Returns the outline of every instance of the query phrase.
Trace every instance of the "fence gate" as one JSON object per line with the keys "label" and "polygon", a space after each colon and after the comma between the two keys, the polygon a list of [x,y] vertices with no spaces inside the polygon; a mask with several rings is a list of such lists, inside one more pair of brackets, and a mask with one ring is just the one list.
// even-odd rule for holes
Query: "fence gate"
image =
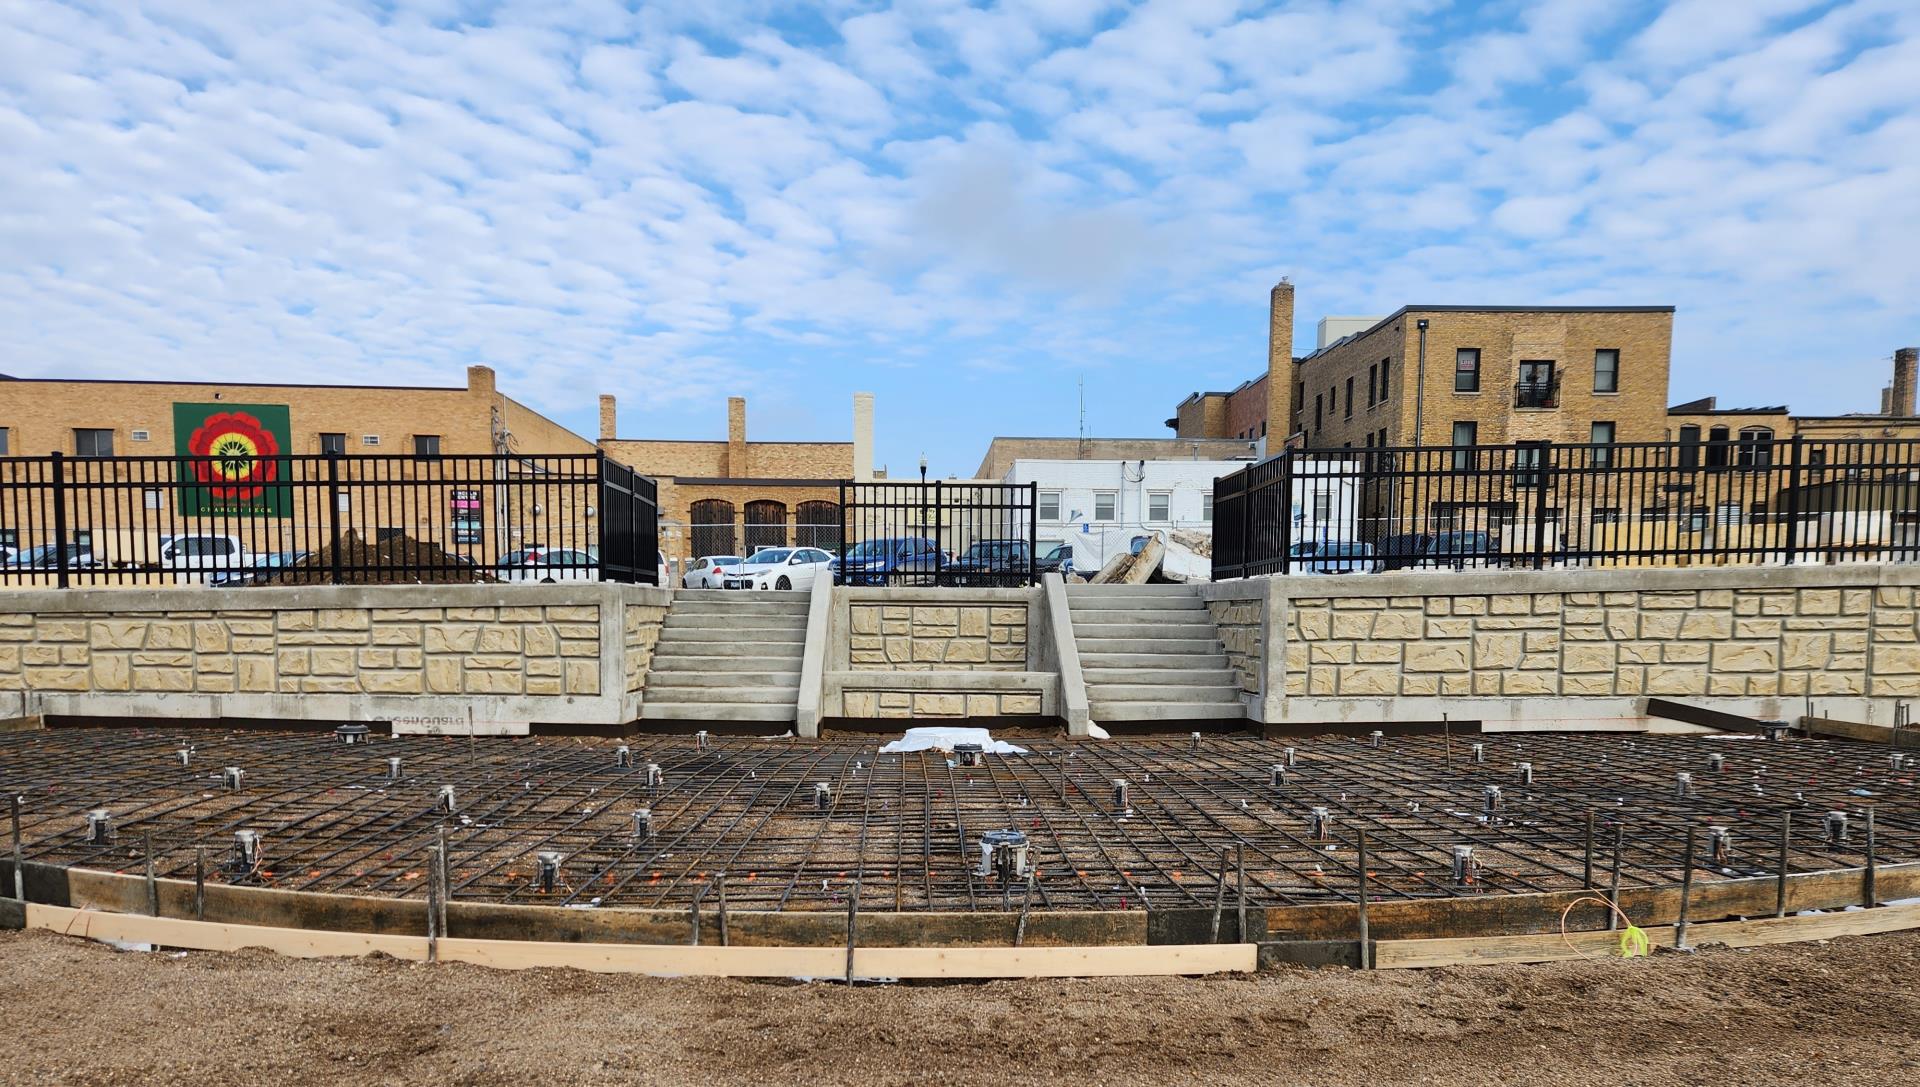
{"label": "fence gate", "polygon": [[841,483],[837,583],[849,585],[957,585],[1018,587],[1035,583],[1037,484],[932,483],[882,482]]}

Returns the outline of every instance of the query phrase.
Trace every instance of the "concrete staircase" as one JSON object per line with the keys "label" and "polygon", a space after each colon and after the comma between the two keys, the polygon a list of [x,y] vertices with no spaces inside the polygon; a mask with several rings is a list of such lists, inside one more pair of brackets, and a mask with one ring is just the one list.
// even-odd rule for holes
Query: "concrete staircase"
{"label": "concrete staircase", "polygon": [[1091,717],[1095,723],[1245,720],[1239,681],[1230,667],[1210,613],[1194,588],[1183,585],[1067,585],[1069,613],[1086,685]]}
{"label": "concrete staircase", "polygon": [[647,720],[702,721],[795,722],[810,594],[802,591],[676,590],[656,648],[643,696],[641,718]]}

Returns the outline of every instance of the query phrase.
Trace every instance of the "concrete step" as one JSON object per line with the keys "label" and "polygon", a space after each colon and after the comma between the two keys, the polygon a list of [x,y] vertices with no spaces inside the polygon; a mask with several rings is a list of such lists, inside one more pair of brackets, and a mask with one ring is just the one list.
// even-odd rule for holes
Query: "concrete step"
{"label": "concrete step", "polygon": [[1230,667],[1223,649],[1216,649],[1210,652],[1198,652],[1173,654],[1158,652],[1117,652],[1089,651],[1083,648],[1080,655],[1083,669],[1123,669],[1156,672],[1162,670],[1222,669]]}
{"label": "concrete step", "polygon": [[685,638],[676,633],[663,635],[656,648],[656,655],[678,650],[702,655],[717,656],[793,655],[797,660],[804,639],[768,636],[769,632],[736,632],[734,639],[702,638]]}
{"label": "concrete step", "polygon": [[1147,686],[1163,684],[1237,687],[1238,675],[1229,668],[1104,668],[1085,668],[1083,673],[1087,686]]}
{"label": "concrete step", "polygon": [[647,679],[648,688],[722,688],[746,686],[783,688],[797,691],[800,673],[796,671],[769,670],[763,671],[696,671],[665,668],[652,670]]}
{"label": "concrete step", "polygon": [[1244,706],[1217,703],[1130,702],[1090,702],[1090,716],[1098,723],[1133,722],[1245,720]]}
{"label": "concrete step", "polygon": [[1069,594],[1102,594],[1161,595],[1193,594],[1198,591],[1195,585],[1176,583],[1110,584],[1095,584],[1084,582],[1071,582],[1066,585]]}
{"label": "concrete step", "polygon": [[671,605],[669,615],[736,616],[755,615],[793,617],[806,617],[808,610],[808,601],[766,600],[762,596],[783,594],[750,594],[739,592],[724,594],[721,598],[677,599]]}
{"label": "concrete step", "polygon": [[687,652],[656,653],[651,666],[653,674],[718,674],[730,677],[745,674],[799,672],[802,662],[799,654],[767,654],[752,656],[713,656]]}
{"label": "concrete step", "polygon": [[781,705],[791,708],[797,704],[798,687],[741,686],[692,688],[682,687],[657,687],[649,684],[647,702],[654,697],[678,703],[727,704],[732,705]]}
{"label": "concrete step", "polygon": [[810,593],[804,590],[738,590],[716,589],[680,589],[675,591],[674,600],[676,604],[686,601],[738,601],[797,602],[804,603],[809,599]]}
{"label": "concrete step", "polygon": [[1077,640],[1084,643],[1091,639],[1153,637],[1159,639],[1214,639],[1218,636],[1216,626],[1210,621],[1196,621],[1183,619],[1159,621],[1147,620],[1132,622],[1108,622],[1096,623],[1084,622],[1076,617],[1073,623],[1073,630]]}
{"label": "concrete step", "polygon": [[743,641],[762,643],[798,643],[804,641],[806,634],[804,625],[778,627],[760,626],[716,626],[684,626],[664,628],[661,637],[661,644],[673,643],[714,642],[725,643]]}
{"label": "concrete step", "polygon": [[1204,610],[1204,603],[1196,596],[1188,595],[1174,596],[1168,595],[1133,597],[1070,596],[1068,600],[1070,611],[1076,614],[1091,610],[1153,611],[1176,610]]}
{"label": "concrete step", "polygon": [[1239,703],[1239,690],[1221,685],[1166,685],[1103,684],[1089,686],[1089,702],[1211,704]]}
{"label": "concrete step", "polygon": [[664,702],[649,698],[643,702],[641,718],[645,720],[722,721],[747,721],[791,723],[797,719],[797,710],[793,702],[781,705],[745,703],[687,702]]}
{"label": "concrete step", "polygon": [[1073,609],[1069,615],[1076,626],[1085,623],[1100,624],[1172,622],[1213,624],[1212,616],[1207,609],[1196,604],[1192,609],[1150,609],[1137,611],[1100,609]]}
{"label": "concrete step", "polygon": [[1218,637],[1187,638],[1121,637],[1085,637],[1075,633],[1082,657],[1088,654],[1114,654],[1118,653],[1161,654],[1205,653],[1224,651]]}

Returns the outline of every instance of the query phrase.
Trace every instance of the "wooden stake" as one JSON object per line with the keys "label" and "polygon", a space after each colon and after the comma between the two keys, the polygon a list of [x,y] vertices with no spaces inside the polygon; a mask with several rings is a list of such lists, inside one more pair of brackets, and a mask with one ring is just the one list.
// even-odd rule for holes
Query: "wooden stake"
{"label": "wooden stake", "polygon": [[1877,905],[1877,860],[1875,822],[1875,808],[1870,805],[1865,808],[1866,860],[1863,876],[1863,890],[1862,901],[1864,906],[1870,909]]}
{"label": "wooden stake", "polygon": [[1695,855],[1696,828],[1690,825],[1687,829],[1683,859],[1683,871],[1678,916],[1674,930],[1674,949],[1684,949],[1688,947],[1686,940]]}
{"label": "wooden stake", "polygon": [[1786,916],[1790,845],[1792,822],[1792,811],[1788,810],[1782,813],[1782,818],[1778,854],[1775,917],[1780,918]]}
{"label": "wooden stake", "polygon": [[1358,865],[1359,887],[1358,910],[1358,935],[1359,969],[1369,969],[1371,965],[1369,952],[1370,936],[1367,900],[1367,839],[1363,829],[1358,834]]}

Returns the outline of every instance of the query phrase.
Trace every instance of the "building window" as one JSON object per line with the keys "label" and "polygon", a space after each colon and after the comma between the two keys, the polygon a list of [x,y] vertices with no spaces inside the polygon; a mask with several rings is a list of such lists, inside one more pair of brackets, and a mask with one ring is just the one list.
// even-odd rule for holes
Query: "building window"
{"label": "building window", "polygon": [[1737,452],[1737,465],[1742,468],[1761,469],[1769,467],[1771,463],[1773,442],[1773,432],[1771,428],[1760,426],[1745,427],[1740,431]]}
{"label": "building window", "polygon": [[1345,382],[1346,399],[1345,404],[1345,418],[1351,420],[1355,415],[1355,377],[1348,377]]}
{"label": "building window", "polygon": [[1515,407],[1520,408],[1552,408],[1557,406],[1557,383],[1554,372],[1555,366],[1553,360],[1522,360],[1519,366],[1519,378],[1516,386]]}
{"label": "building window", "polygon": [[1678,467],[1685,469],[1699,468],[1700,463],[1700,454],[1701,428],[1696,425],[1686,425],[1679,428],[1679,436]]}
{"label": "building window", "polygon": [[1378,368],[1377,364],[1369,365],[1368,384],[1368,407],[1373,408],[1377,402],[1377,392]]}
{"label": "building window", "polygon": [[1725,426],[1714,426],[1708,432],[1708,440],[1706,452],[1706,465],[1710,468],[1725,468],[1729,462],[1729,428]]}
{"label": "building window", "polygon": [[1038,496],[1038,516],[1040,520],[1054,522],[1061,520],[1061,491],[1041,491]]}
{"label": "building window", "polygon": [[1621,511],[1619,507],[1596,507],[1593,511],[1593,524],[1618,524],[1621,520]]}
{"label": "building window", "polygon": [[1211,522],[1214,517],[1214,495],[1211,491],[1203,493],[1202,498],[1201,519],[1205,522]]}
{"label": "building window", "polygon": [[1602,393],[1618,393],[1619,365],[1619,351],[1615,349],[1598,349],[1595,355],[1593,392]]}
{"label": "building window", "polygon": [[1388,398],[1388,381],[1390,365],[1390,358],[1382,358],[1379,369],[1379,399],[1384,404]]}
{"label": "building window", "polygon": [[1170,519],[1170,492],[1153,492],[1148,494],[1148,520],[1155,522],[1164,522]]}
{"label": "building window", "polygon": [[1101,491],[1094,494],[1094,519],[1098,521],[1111,521],[1117,519],[1117,492],[1111,491]]}
{"label": "building window", "polygon": [[437,458],[440,454],[440,435],[414,435],[414,453],[416,457],[427,458]]}
{"label": "building window", "polygon": [[1470,421],[1458,421],[1453,424],[1452,433],[1452,445],[1456,447],[1452,455],[1452,468],[1457,471],[1467,471],[1474,467],[1475,455],[1471,448],[1477,444],[1477,423]]}
{"label": "building window", "polygon": [[1266,420],[1262,420],[1260,425],[1259,434],[1261,438],[1265,438],[1268,433],[1268,425]]}
{"label": "building window", "polygon": [[324,432],[319,435],[320,441],[320,453],[325,454],[337,454],[344,455],[346,451],[346,433],[328,433]]}
{"label": "building window", "polygon": [[94,429],[76,428],[74,432],[76,457],[112,457],[114,453],[114,431],[110,429]]}
{"label": "building window", "polygon": [[1687,531],[1696,533],[1705,531],[1707,524],[1707,509],[1702,506],[1696,506],[1689,509],[1687,517]]}
{"label": "building window", "polygon": [[1316,393],[1314,412],[1314,428],[1317,434],[1323,427],[1322,402],[1322,396]]}
{"label": "building window", "polygon": [[1516,443],[1514,450],[1514,485],[1524,487],[1541,485],[1545,474],[1540,470],[1544,464],[1544,443],[1535,442]]}
{"label": "building window", "polygon": [[1616,423],[1608,421],[1595,421],[1590,426],[1590,442],[1593,447],[1591,453],[1591,464],[1597,468],[1610,467],[1612,460],[1612,446],[1615,440]]}
{"label": "building window", "polygon": [[9,455],[10,451],[10,434],[8,428],[0,427],[0,455]]}
{"label": "building window", "polygon": [[1315,524],[1324,524],[1332,520],[1333,495],[1326,491],[1318,491],[1313,496],[1313,511],[1312,518]]}
{"label": "building window", "polygon": [[1454,379],[1455,392],[1478,392],[1480,388],[1480,373],[1481,351],[1476,348],[1461,348],[1456,351],[1456,367]]}

